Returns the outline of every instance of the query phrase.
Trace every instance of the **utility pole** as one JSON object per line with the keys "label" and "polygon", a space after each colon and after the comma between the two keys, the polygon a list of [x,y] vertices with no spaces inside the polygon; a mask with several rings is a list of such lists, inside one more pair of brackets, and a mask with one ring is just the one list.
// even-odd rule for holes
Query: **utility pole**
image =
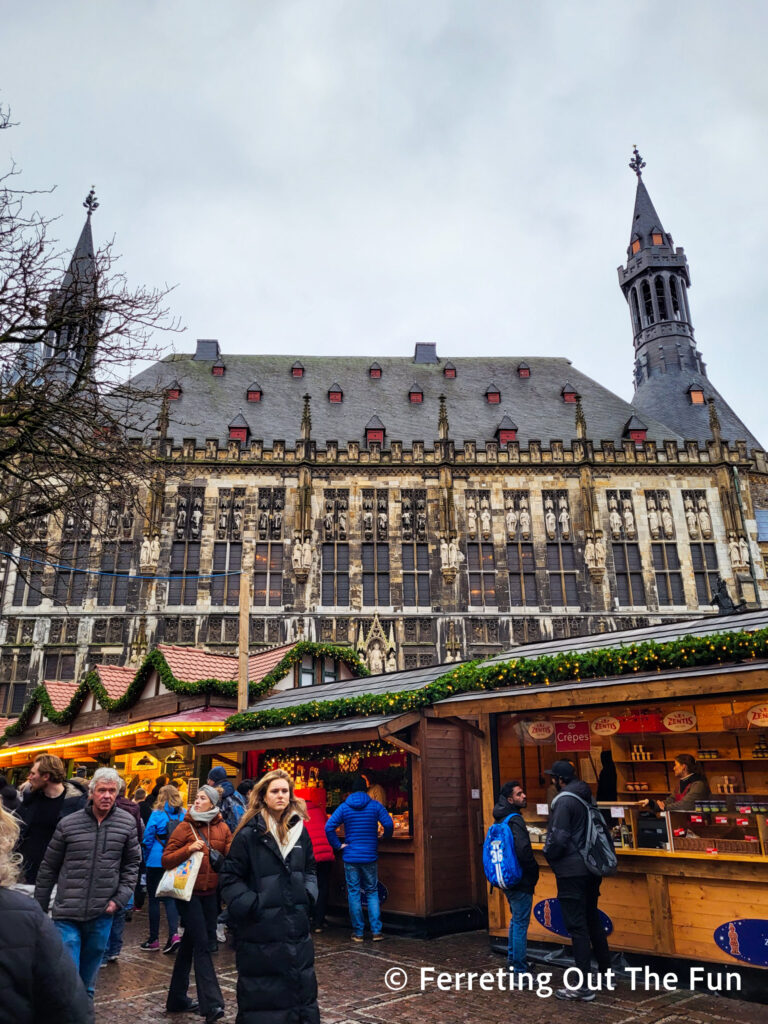
{"label": "utility pole", "polygon": [[238,699],[237,708],[238,712],[246,710],[248,704],[248,667],[249,645],[249,620],[251,600],[250,579],[248,573],[243,569],[240,576],[239,601],[239,651],[238,674]]}

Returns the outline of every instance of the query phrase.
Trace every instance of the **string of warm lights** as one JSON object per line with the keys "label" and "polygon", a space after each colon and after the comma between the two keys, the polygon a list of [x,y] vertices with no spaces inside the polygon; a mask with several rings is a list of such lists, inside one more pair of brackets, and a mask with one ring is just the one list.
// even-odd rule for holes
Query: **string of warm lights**
{"label": "string of warm lights", "polygon": [[[154,739],[162,739],[164,734],[168,733],[168,723],[147,721],[96,733],[73,735],[52,741],[26,744],[9,748],[0,748],[0,760],[23,754],[86,746],[93,744],[137,735],[143,733],[154,734]],[[225,723],[173,722],[173,732],[224,732]]]}

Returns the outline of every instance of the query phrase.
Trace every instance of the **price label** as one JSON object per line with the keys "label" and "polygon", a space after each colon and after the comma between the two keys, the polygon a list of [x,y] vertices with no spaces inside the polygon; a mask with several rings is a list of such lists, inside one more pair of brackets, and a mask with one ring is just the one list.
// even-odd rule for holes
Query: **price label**
{"label": "price label", "polygon": [[728,816],[716,815],[715,818],[715,823],[721,825],[728,825]]}
{"label": "price label", "polygon": [[625,817],[624,808],[620,807],[611,807],[611,817],[623,819]]}
{"label": "price label", "polygon": [[703,816],[700,814],[692,814],[690,817],[690,822],[699,824],[703,823]]}
{"label": "price label", "polygon": [[745,827],[749,825],[749,818],[736,818],[736,824],[741,827]]}
{"label": "price label", "polygon": [[549,810],[548,804],[544,803],[536,803],[536,810],[537,814],[541,815],[548,816]]}

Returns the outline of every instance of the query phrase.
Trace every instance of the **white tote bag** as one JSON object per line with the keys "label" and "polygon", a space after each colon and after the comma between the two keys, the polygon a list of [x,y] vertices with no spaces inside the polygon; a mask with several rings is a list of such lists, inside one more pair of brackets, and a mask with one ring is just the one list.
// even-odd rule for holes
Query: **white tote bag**
{"label": "white tote bag", "polygon": [[[195,851],[192,855],[174,868],[165,871],[157,887],[156,898],[170,897],[188,902],[191,898],[195,884],[204,856],[202,851]],[[191,828],[196,840],[198,837],[193,827]]]}

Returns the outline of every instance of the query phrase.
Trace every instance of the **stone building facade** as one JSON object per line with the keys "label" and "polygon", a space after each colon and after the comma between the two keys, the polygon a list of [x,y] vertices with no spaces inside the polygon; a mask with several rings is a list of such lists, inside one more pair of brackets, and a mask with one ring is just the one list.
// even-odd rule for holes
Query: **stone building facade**
{"label": "stone building facade", "polygon": [[588,634],[716,613],[715,591],[753,608],[768,603],[761,518],[768,505],[768,463],[760,445],[710,382],[693,338],[685,254],[662,228],[637,166],[638,184],[627,263],[618,273],[629,308],[635,345],[635,397],[628,404],[562,358],[473,356],[446,362],[432,344],[418,344],[412,356],[353,357],[226,355],[215,340],[200,340],[193,354],[173,356],[145,371],[138,381],[165,391],[154,431],[141,438],[162,456],[157,478],[145,487],[145,519],[105,503],[99,532],[74,522],[34,524],[28,549],[40,557],[21,574],[10,561],[3,567],[0,630],[0,713],[18,714],[29,686],[43,679],[77,679],[89,663],[134,664],[153,643],[192,644],[232,654],[237,646],[240,571],[251,584],[250,637],[252,648],[308,639],[355,646],[375,673],[490,655],[532,640]]}

